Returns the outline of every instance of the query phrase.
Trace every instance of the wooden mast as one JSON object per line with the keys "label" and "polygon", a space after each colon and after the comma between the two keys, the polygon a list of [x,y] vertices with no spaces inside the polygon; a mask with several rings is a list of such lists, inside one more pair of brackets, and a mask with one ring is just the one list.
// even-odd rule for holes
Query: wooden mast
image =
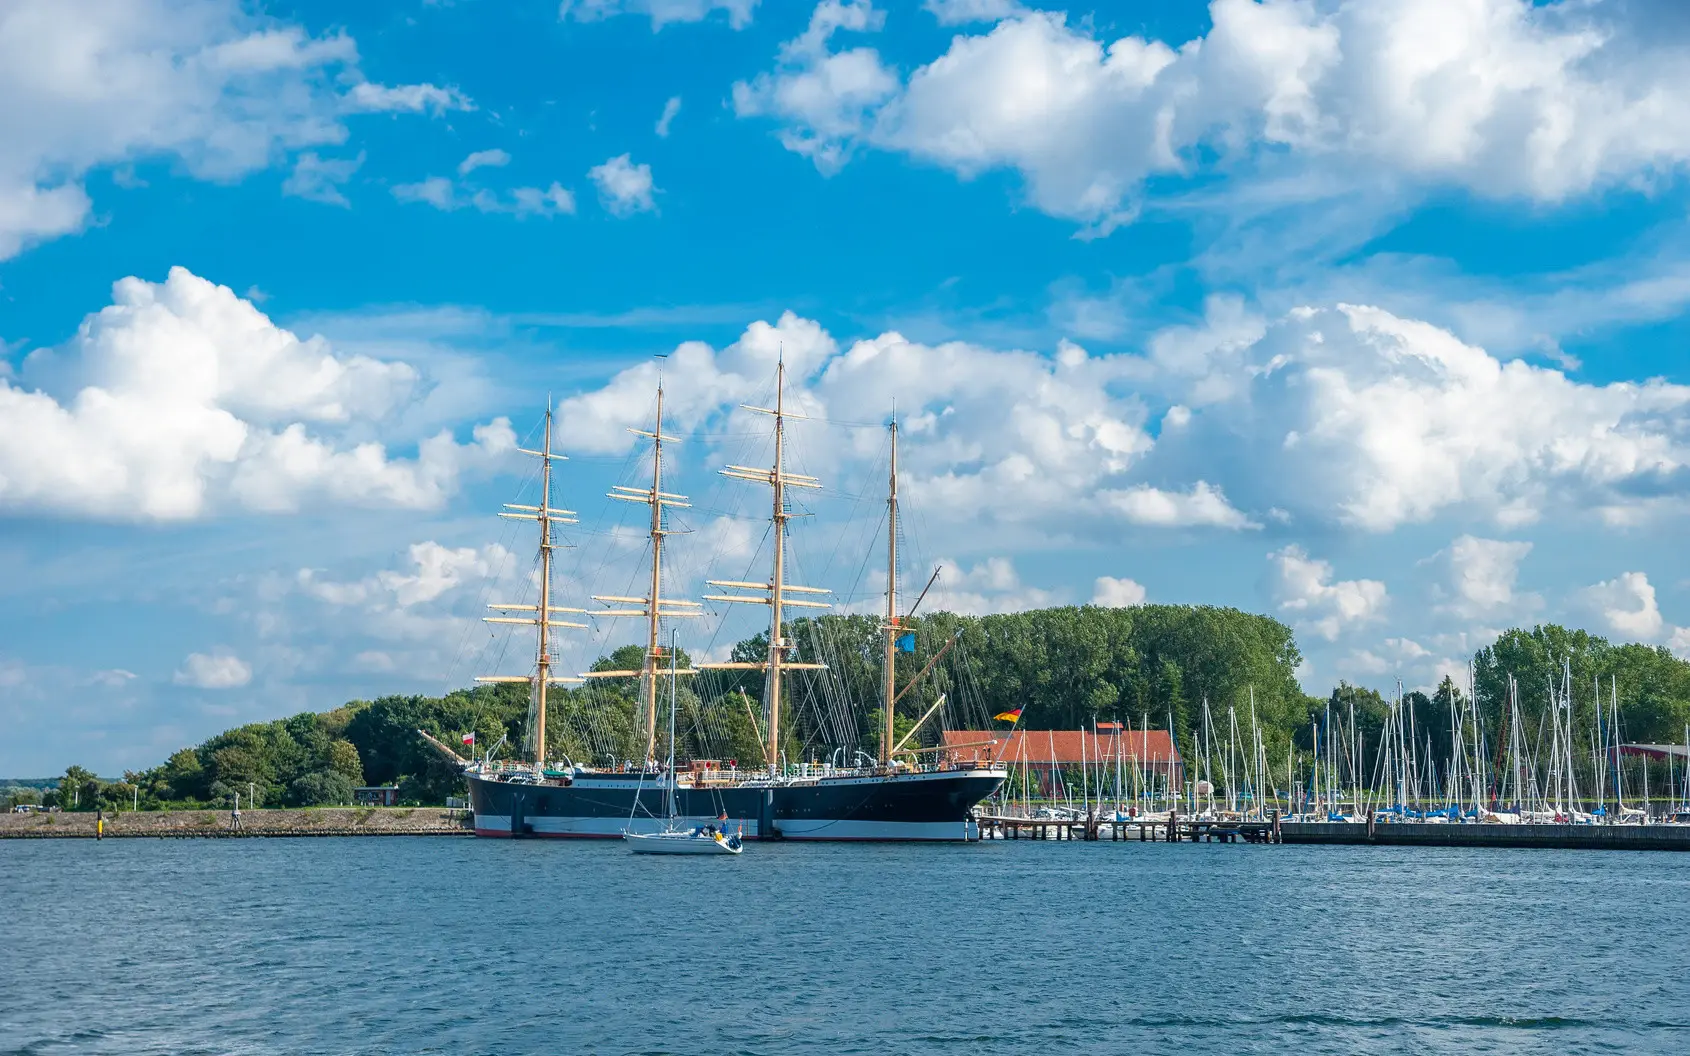
{"label": "wooden mast", "polygon": [[641,668],[637,671],[603,671],[587,673],[587,677],[641,677],[645,734],[644,763],[649,766],[655,759],[659,662],[663,654],[660,638],[660,621],[667,617],[698,617],[698,602],[664,598],[661,592],[664,538],[670,533],[662,512],[666,506],[689,507],[684,496],[663,491],[663,444],[678,440],[663,434],[663,407],[664,391],[660,382],[657,391],[654,431],[630,429],[633,434],[652,438],[652,483],[649,489],[614,486],[609,498],[649,504],[650,510],[651,563],[648,595],[644,598],[604,595],[593,596],[596,601],[641,604],[643,608],[594,611],[591,615],[615,617],[644,617],[647,621],[646,646]]}
{"label": "wooden mast", "polygon": [[784,426],[786,417],[801,417],[784,411],[784,359],[777,365],[777,391],[774,409],[742,405],[747,410],[774,416],[775,421],[773,466],[768,469],[730,465],[721,471],[725,477],[772,484],[773,565],[769,583],[708,580],[709,585],[767,592],[762,596],[726,595],[704,595],[705,600],[769,605],[771,609],[768,653],[764,661],[702,664],[701,669],[761,669],[766,671],[766,701],[765,754],[772,775],[780,773],[780,714],[783,671],[791,669],[823,669],[823,664],[788,662],[783,655],[787,644],[781,633],[785,608],[790,606],[825,609],[831,607],[827,603],[788,598],[787,593],[828,594],[825,588],[797,586],[785,583],[785,534],[790,515],[786,509],[786,487],[819,489],[821,485],[816,477],[786,472]]}
{"label": "wooden mast", "polygon": [[765,753],[773,771],[780,771],[781,665],[785,643],[781,637],[784,595],[784,549],[786,525],[788,517],[785,506],[784,451],[784,358],[777,365],[777,395],[775,411],[774,463],[771,475],[772,485],[773,565],[770,589],[771,622],[768,661],[768,720],[766,726],[767,747]]}
{"label": "wooden mast", "polygon": [[[651,514],[650,533],[652,552],[648,615],[648,630],[644,682],[647,697],[646,720],[646,758],[653,758],[656,730],[657,676],[656,664],[659,650],[662,550],[664,535],[662,509],[663,388],[659,382],[656,398],[656,408],[653,438],[652,500],[649,505]],[[675,666],[675,658],[671,656],[671,667]],[[671,729],[671,763],[673,749]]]}
{"label": "wooden mast", "polygon": [[899,627],[897,611],[897,529],[898,525],[897,448],[898,427],[895,417],[889,426],[890,444],[890,458],[888,504],[888,580],[886,616],[886,636],[883,666],[884,691],[883,695],[884,707],[880,757],[883,765],[892,767],[894,749],[895,661]]}
{"label": "wooden mast", "polygon": [[507,603],[489,604],[490,610],[534,612],[534,617],[483,617],[485,623],[535,625],[537,634],[536,673],[532,676],[479,676],[475,681],[485,683],[530,682],[535,704],[533,731],[535,742],[533,757],[537,773],[543,773],[546,754],[547,689],[550,684],[581,682],[578,678],[551,675],[550,636],[553,627],[585,628],[587,624],[552,619],[553,612],[583,613],[585,609],[551,606],[552,524],[577,524],[572,511],[550,506],[553,461],[565,457],[552,452],[551,445],[553,415],[549,404],[544,423],[543,445],[539,451],[518,449],[523,453],[541,458],[541,493],[539,506],[504,504],[507,509],[521,512],[501,512],[503,518],[537,521],[540,532],[539,550],[540,576],[538,604],[533,606]]}
{"label": "wooden mast", "polygon": [[535,683],[537,698],[535,728],[535,760],[537,773],[543,774],[546,755],[547,684],[550,673],[549,620],[552,547],[550,501],[552,468],[551,443],[552,412],[548,403],[544,428],[540,509],[537,514],[540,531],[539,555],[541,567],[537,613],[537,673]]}

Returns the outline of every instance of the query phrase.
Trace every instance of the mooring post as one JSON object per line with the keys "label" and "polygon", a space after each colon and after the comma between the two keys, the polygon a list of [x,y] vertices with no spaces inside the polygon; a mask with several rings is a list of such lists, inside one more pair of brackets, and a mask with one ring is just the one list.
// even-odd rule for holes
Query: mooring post
{"label": "mooring post", "polygon": [[1282,834],[1280,824],[1280,813],[1278,809],[1274,809],[1271,814],[1272,828],[1272,834],[1270,842],[1277,844],[1282,843]]}

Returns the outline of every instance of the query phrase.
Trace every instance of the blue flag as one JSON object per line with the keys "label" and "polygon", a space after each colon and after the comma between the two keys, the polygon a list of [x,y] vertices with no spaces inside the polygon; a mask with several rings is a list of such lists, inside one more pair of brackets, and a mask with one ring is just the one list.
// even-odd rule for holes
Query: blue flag
{"label": "blue flag", "polygon": [[915,650],[915,635],[912,633],[906,633],[896,638],[895,645],[897,650],[906,653],[913,653]]}

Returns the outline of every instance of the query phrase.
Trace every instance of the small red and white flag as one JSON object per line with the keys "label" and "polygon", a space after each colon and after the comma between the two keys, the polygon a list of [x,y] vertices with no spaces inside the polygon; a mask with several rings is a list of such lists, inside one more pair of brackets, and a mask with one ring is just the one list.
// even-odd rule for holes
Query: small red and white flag
{"label": "small red and white flag", "polygon": [[463,735],[462,738],[462,743],[465,745],[473,745],[475,742],[475,734],[471,732]]}

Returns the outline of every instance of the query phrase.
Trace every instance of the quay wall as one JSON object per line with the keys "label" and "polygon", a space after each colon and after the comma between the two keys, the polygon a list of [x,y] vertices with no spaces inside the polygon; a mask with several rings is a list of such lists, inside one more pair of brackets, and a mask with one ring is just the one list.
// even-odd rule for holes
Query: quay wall
{"label": "quay wall", "polygon": [[1690,851],[1690,825],[1551,825],[1377,823],[1371,830],[1363,823],[1321,822],[1284,822],[1281,826],[1282,842],[1289,844],[1370,844],[1404,846],[1443,846]]}
{"label": "quay wall", "polygon": [[[158,811],[105,813],[105,838],[135,838],[283,836],[472,835],[467,812],[437,808],[354,808],[270,809],[242,810],[238,831],[228,810]],[[95,838],[97,816],[92,812],[0,814],[0,838]]]}

